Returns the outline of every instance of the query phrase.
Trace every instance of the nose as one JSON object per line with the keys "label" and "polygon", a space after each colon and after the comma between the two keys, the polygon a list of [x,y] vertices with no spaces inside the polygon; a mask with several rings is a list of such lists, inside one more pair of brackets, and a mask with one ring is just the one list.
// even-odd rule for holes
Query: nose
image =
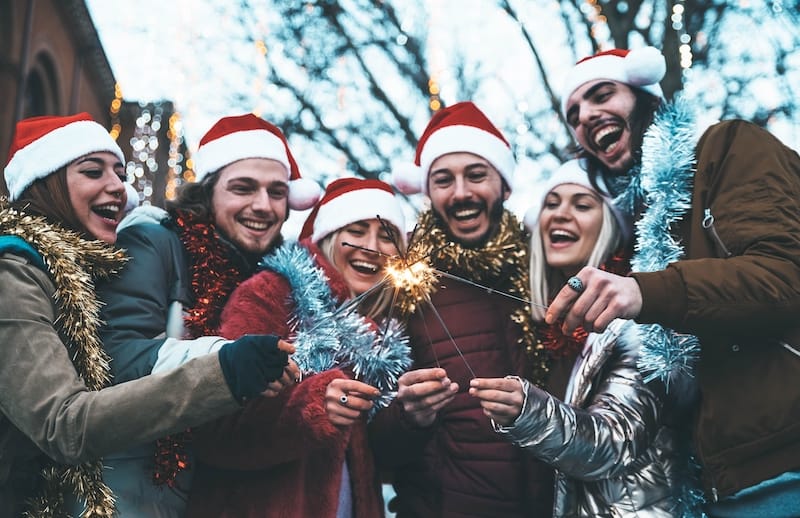
{"label": "nose", "polygon": [[364,247],[368,249],[364,251],[371,254],[378,254],[379,250],[379,244],[378,233],[375,229],[371,229],[365,236],[365,240]]}
{"label": "nose", "polygon": [[272,200],[269,194],[266,189],[258,189],[254,195],[252,202],[252,209],[255,211],[265,212],[269,212],[272,208]]}
{"label": "nose", "polygon": [[463,200],[471,198],[472,192],[468,183],[463,177],[459,176],[454,179],[454,198],[458,200]]}
{"label": "nose", "polygon": [[121,198],[125,190],[125,186],[123,180],[118,176],[116,172],[113,168],[109,168],[107,172],[108,181],[106,185],[106,190],[116,198]]}
{"label": "nose", "polygon": [[553,214],[554,219],[561,221],[567,220],[571,219],[572,215],[572,211],[568,203],[564,203],[562,202],[554,209]]}
{"label": "nose", "polygon": [[591,122],[595,120],[601,116],[601,112],[595,105],[588,103],[582,103],[579,110],[578,117],[580,124],[586,124]]}

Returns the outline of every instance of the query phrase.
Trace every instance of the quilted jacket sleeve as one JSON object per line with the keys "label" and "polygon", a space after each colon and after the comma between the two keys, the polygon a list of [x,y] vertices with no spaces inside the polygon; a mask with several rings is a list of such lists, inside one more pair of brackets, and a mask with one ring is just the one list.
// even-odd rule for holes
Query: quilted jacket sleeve
{"label": "quilted jacket sleeve", "polygon": [[610,353],[597,373],[589,398],[579,407],[565,403],[525,381],[527,396],[524,408],[513,426],[497,428],[499,432],[504,434],[531,454],[570,476],[582,480],[599,480],[615,477],[629,469],[651,445],[660,426],[664,410],[662,396],[649,385],[644,383],[636,365],[638,347],[621,347],[618,343],[611,346]]}

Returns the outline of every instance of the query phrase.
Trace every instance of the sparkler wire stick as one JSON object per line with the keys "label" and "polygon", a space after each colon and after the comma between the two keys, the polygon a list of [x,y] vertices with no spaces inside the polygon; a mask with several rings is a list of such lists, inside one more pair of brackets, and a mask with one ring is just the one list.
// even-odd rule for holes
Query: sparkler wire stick
{"label": "sparkler wire stick", "polygon": [[435,347],[433,347],[431,335],[428,327],[426,319],[424,317],[424,307],[419,307],[420,315],[420,320],[423,325],[428,341],[431,345],[430,349],[433,354],[435,363],[438,368],[441,368],[441,364],[438,357]]}
{"label": "sparkler wire stick", "polygon": [[347,242],[342,242],[342,246],[350,247],[364,251],[368,253],[391,258],[398,257],[397,255],[387,254],[383,253],[379,251],[364,247]]}
{"label": "sparkler wire stick", "polygon": [[[430,307],[436,317],[439,321],[441,325],[455,349],[469,371],[473,379],[477,377],[475,373],[461,351],[456,342],[442,318],[440,314],[433,304],[431,299],[429,295],[426,295],[426,301]],[[438,364],[438,358],[437,361]]]}
{"label": "sparkler wire stick", "polygon": [[549,306],[532,302],[532,301],[518,297],[514,295],[500,291],[495,289],[472,281],[462,277],[456,276],[451,274],[434,268],[433,270],[438,274],[451,279],[466,283],[467,284],[484,289],[491,293],[495,293],[524,303],[539,307],[547,310]]}

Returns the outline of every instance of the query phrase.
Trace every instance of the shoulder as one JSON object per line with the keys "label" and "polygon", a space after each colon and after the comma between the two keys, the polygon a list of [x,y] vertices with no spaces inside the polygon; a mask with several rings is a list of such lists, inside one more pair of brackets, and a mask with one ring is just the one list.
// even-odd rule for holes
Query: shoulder
{"label": "shoulder", "polygon": [[158,224],[160,223],[169,217],[167,211],[161,208],[153,206],[139,206],[134,209],[123,218],[118,227],[118,232],[128,227],[149,223]]}
{"label": "shoulder", "polygon": [[53,298],[56,287],[46,270],[34,263],[28,255],[5,251],[0,254],[0,283],[4,295],[0,299],[0,306],[3,318],[7,318],[20,312],[25,313],[22,307],[33,306],[49,307],[53,302]]}
{"label": "shoulder", "polygon": [[698,143],[698,149],[710,145],[722,146],[726,148],[736,145],[746,146],[748,142],[771,142],[777,145],[782,145],[778,139],[766,130],[751,122],[739,119],[732,119],[719,122],[708,127],[702,134]]}
{"label": "shoulder", "polygon": [[259,298],[272,298],[277,293],[289,293],[289,285],[286,279],[281,275],[271,270],[261,270],[240,284],[233,293],[232,298],[235,296],[247,296]]}
{"label": "shoulder", "polygon": [[170,248],[177,247],[183,247],[176,232],[162,223],[152,222],[141,222],[123,228],[118,232],[116,245],[122,248],[126,248],[146,246],[162,249],[166,247]]}
{"label": "shoulder", "polygon": [[0,238],[0,255],[7,254],[13,254],[24,259],[44,271],[46,267],[42,258],[38,251],[30,244],[19,236],[13,235],[2,235]]}

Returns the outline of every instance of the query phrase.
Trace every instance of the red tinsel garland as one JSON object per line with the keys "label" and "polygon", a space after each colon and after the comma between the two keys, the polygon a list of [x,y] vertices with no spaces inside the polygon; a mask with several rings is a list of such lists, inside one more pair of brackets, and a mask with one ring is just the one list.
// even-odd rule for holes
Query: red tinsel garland
{"label": "red tinsel garland", "polygon": [[[188,213],[178,212],[173,219],[178,228],[180,238],[188,254],[191,274],[190,282],[191,292],[195,305],[187,310],[184,320],[186,331],[186,338],[214,335],[217,331],[221,313],[230,294],[249,275],[233,259],[230,247],[225,244],[217,237],[215,227],[212,223],[198,221],[196,217]],[[157,440],[153,484],[174,487],[179,472],[189,467],[187,447],[191,440],[190,431],[186,431]]]}
{"label": "red tinsel garland", "polygon": [[[542,323],[536,326],[536,335],[539,341],[548,352],[550,358],[556,359],[568,357],[581,352],[588,336],[587,332],[580,326],[575,329],[571,335],[565,335],[562,330],[562,322],[556,322],[550,325]],[[629,253],[619,252],[611,257],[598,268],[619,275],[626,275],[631,271]]]}

